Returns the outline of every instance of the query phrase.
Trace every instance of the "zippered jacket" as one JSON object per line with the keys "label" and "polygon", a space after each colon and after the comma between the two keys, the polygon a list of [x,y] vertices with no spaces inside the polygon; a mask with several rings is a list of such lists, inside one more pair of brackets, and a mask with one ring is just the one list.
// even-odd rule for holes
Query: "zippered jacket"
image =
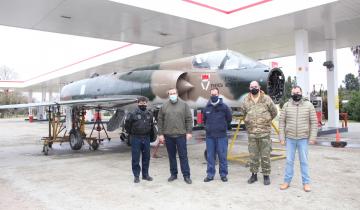
{"label": "zippered jacket", "polygon": [[192,133],[192,129],[193,121],[191,110],[188,104],[186,104],[182,99],[178,99],[176,103],[173,103],[169,101],[165,102],[159,111],[158,118],[158,135],[180,135]]}
{"label": "zippered jacket", "polygon": [[285,138],[298,139],[302,139],[307,138],[305,139],[315,140],[317,135],[317,119],[315,109],[313,104],[306,100],[302,99],[298,102],[296,102],[291,99],[286,103],[285,103],[281,111],[279,119],[280,140],[285,140]]}
{"label": "zippered jacket", "polygon": [[262,91],[260,91],[260,95],[256,104],[251,98],[250,93],[245,97],[240,107],[240,111],[244,114],[244,120],[246,128],[249,134],[253,134],[265,136],[271,134],[271,126],[272,121],[277,115],[277,109],[271,98]]}
{"label": "zippered jacket", "polygon": [[204,120],[206,131],[206,135],[207,137],[216,138],[222,138],[227,137],[227,129],[231,126],[232,116],[230,109],[227,105],[223,103],[222,99],[220,97],[219,102],[216,106],[212,105],[210,101],[209,101],[207,105],[204,109],[203,122]]}

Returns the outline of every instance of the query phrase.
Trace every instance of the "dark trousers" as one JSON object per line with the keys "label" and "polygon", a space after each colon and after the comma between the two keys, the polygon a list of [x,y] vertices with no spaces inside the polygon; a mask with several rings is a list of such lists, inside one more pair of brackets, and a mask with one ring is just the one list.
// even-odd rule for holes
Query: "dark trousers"
{"label": "dark trousers", "polygon": [[[135,177],[139,177],[140,173],[141,168],[142,169],[142,177],[146,177],[149,176],[148,169],[149,171],[150,155],[150,140],[149,136],[136,136],[132,135],[130,136],[131,140],[132,160],[132,170]],[[140,156],[142,153],[142,168],[139,164],[140,160]]]}
{"label": "dark trousers", "polygon": [[228,141],[227,137],[219,138],[206,137],[207,161],[207,177],[212,179],[215,175],[216,170],[215,167],[215,162],[216,154],[218,155],[219,161],[219,173],[221,177],[226,177],[228,173],[227,151],[228,149]]}
{"label": "dark trousers", "polygon": [[186,177],[190,177],[190,171],[187,154],[187,150],[186,137],[185,135],[181,135],[176,137],[172,137],[167,135],[165,135],[165,141],[169,159],[170,167],[170,171],[171,175],[173,175],[177,176],[178,172],[177,167],[177,163],[176,154],[178,151],[179,155],[180,163],[181,167],[181,171],[183,175],[184,179]]}

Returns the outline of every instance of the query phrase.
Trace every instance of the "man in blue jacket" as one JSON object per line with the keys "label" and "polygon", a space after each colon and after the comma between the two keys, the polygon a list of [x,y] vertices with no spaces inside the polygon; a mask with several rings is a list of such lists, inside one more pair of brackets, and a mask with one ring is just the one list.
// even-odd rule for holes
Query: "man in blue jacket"
{"label": "man in blue jacket", "polygon": [[204,121],[206,129],[206,138],[207,160],[207,176],[205,177],[204,182],[208,182],[213,180],[216,172],[215,167],[215,157],[217,153],[219,160],[219,171],[221,179],[224,183],[228,181],[227,176],[228,172],[227,155],[228,144],[227,131],[232,119],[232,115],[230,110],[228,106],[224,104],[221,98],[219,98],[219,88],[212,88],[210,91],[211,96],[209,101],[207,105],[204,109]]}

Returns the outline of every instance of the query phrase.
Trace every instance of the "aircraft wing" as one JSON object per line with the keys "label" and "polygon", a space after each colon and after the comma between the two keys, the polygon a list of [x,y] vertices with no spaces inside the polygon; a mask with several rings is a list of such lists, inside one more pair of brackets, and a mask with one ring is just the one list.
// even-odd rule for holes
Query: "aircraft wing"
{"label": "aircraft wing", "polygon": [[25,108],[34,107],[49,106],[56,105],[56,102],[42,102],[38,103],[34,103],[20,104],[3,105],[0,105],[0,109],[18,109]]}
{"label": "aircraft wing", "polygon": [[0,105],[0,109],[17,109],[33,107],[49,106],[64,105],[70,106],[75,105],[82,106],[90,108],[94,107],[94,108],[99,106],[106,107],[119,107],[130,104],[134,103],[138,100],[137,99],[138,96],[133,95],[135,96],[131,96],[112,98],[106,98],[88,99],[68,100],[64,101],[52,102],[46,102],[34,103],[20,104],[4,105]]}
{"label": "aircraft wing", "polygon": [[65,101],[61,101],[56,104],[60,105],[64,105],[71,106],[73,105],[82,106],[89,108],[95,108],[99,106],[104,107],[119,107],[134,103],[136,103],[138,96],[125,96],[127,97],[109,98],[87,99],[71,100]]}

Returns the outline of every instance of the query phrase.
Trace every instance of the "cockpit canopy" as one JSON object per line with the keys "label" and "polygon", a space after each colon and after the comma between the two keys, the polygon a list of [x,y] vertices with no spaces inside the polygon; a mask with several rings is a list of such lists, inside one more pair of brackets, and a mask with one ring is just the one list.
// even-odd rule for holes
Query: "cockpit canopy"
{"label": "cockpit canopy", "polygon": [[236,52],[229,50],[223,50],[221,51],[215,51],[194,56],[194,58],[192,62],[194,68],[196,68],[216,70],[239,69],[262,68],[267,68],[267,66],[263,64],[245,56],[237,52]]}

